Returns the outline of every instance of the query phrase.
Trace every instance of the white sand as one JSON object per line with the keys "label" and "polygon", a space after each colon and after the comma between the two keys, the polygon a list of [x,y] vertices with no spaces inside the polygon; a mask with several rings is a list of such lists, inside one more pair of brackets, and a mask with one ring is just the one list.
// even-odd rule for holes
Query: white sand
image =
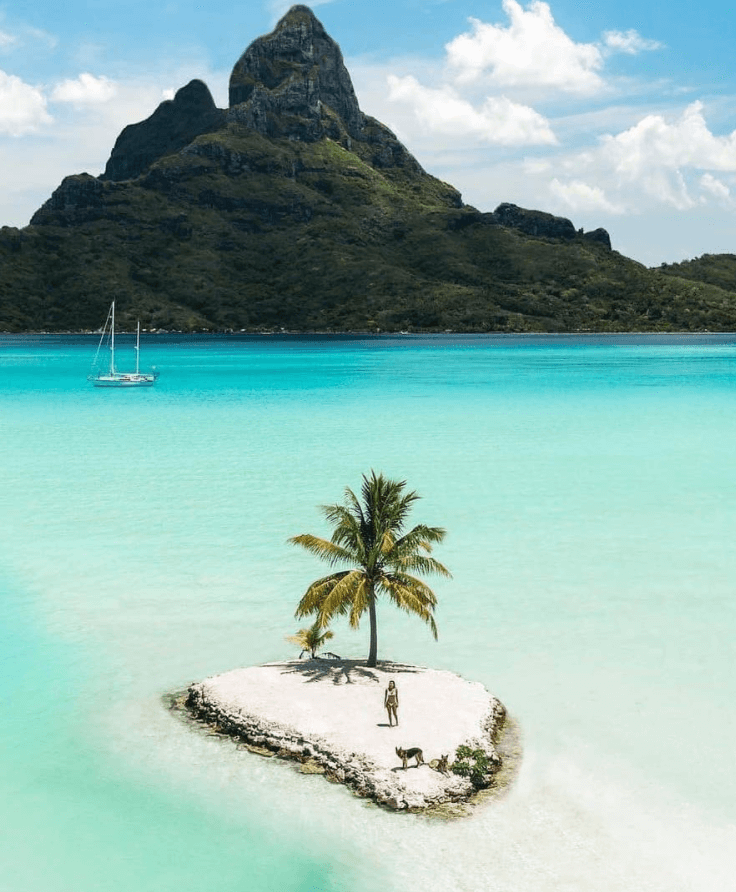
{"label": "white sand", "polygon": [[[263,732],[270,746],[279,741],[295,755],[311,755],[352,786],[395,808],[422,807],[435,802],[471,794],[470,784],[454,775],[445,776],[425,765],[404,770],[394,748],[422,748],[425,763],[447,754],[452,762],[457,747],[465,743],[494,753],[489,734],[493,721],[500,721],[504,710],[480,683],[466,681],[451,672],[383,662],[373,670],[358,661],[305,660],[270,664],[234,670],[192,686],[200,704],[227,724],[254,740]],[[391,678],[399,689],[398,727],[389,727],[383,694]]]}

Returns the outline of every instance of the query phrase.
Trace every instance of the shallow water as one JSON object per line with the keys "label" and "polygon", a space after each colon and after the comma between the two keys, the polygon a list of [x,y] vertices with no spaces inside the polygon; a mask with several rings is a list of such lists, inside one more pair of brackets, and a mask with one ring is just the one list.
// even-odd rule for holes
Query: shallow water
{"label": "shallow water", "polygon": [[[0,864],[10,890],[218,890],[246,892],[453,890],[702,892],[731,887],[736,866],[736,785],[730,749],[736,726],[736,680],[733,674],[736,482],[733,458],[736,337],[397,337],[148,338],[142,356],[162,369],[155,389],[103,391],[85,383],[96,338],[0,336],[0,661],[4,678],[0,762]],[[407,480],[422,496],[414,518],[448,528],[447,541],[436,551],[455,578],[437,581],[439,642],[422,624],[386,608],[379,612],[379,656],[451,669],[483,683],[504,701],[522,727],[525,754],[516,783],[505,798],[453,824],[380,812],[336,787],[187,729],[162,706],[161,695],[231,667],[292,656],[283,636],[296,630],[293,609],[305,586],[324,569],[285,543],[296,532],[325,532],[316,505],[338,500],[370,467]],[[367,651],[367,631],[338,626],[330,649],[351,657]]]}

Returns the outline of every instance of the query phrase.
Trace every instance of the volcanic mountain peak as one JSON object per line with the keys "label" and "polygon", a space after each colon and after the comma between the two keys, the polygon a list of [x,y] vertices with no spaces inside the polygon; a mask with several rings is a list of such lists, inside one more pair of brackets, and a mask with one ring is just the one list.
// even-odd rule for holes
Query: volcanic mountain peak
{"label": "volcanic mountain peak", "polygon": [[158,158],[180,150],[200,134],[214,130],[224,123],[224,112],[216,107],[209,89],[201,80],[195,79],[177,91],[173,99],[162,102],[150,117],[143,121],[126,126],[118,137],[101,179],[117,181],[131,179],[142,173]]}
{"label": "volcanic mountain peak", "polygon": [[733,329],[736,325],[736,292],[730,292],[728,268],[703,284],[696,269],[689,280],[678,268],[668,275],[648,270],[612,251],[606,231],[582,232],[567,219],[502,202],[492,214],[463,204],[459,191],[425,172],[389,129],[361,111],[339,48],[307,6],[294,6],[269,34],[255,40],[233,67],[229,109],[218,109],[204,82],[193,80],[145,120],[125,128],[118,138],[103,176],[73,175],[65,179],[24,230],[0,230],[0,330],[73,330],[99,325],[111,293],[117,296],[121,326],[143,319],[149,327],[188,330],[295,330],[570,331]]}
{"label": "volcanic mountain peak", "polygon": [[271,33],[253,41],[234,66],[229,83],[230,118],[246,123],[252,128],[269,136],[290,135],[305,139],[318,139],[342,126],[351,137],[359,138],[364,124],[364,117],[360,110],[351,80],[338,45],[327,33],[312,11],[307,6],[295,5],[283,16]]}

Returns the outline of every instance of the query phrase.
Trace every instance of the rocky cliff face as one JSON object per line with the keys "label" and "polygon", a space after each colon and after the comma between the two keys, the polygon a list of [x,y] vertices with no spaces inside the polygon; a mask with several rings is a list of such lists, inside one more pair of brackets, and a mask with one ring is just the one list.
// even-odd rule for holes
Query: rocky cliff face
{"label": "rocky cliff face", "polygon": [[599,228],[590,232],[577,231],[569,219],[557,216],[541,211],[525,209],[510,203],[503,203],[497,207],[492,216],[495,222],[501,225],[513,228],[532,236],[570,240],[579,235],[589,240],[602,244],[610,249],[611,245],[609,235],[605,229]]}
{"label": "rocky cliff face", "polygon": [[272,33],[254,41],[237,62],[231,74],[229,87],[230,119],[235,119],[268,136],[294,136],[304,139],[319,139],[326,134],[339,139],[342,129],[351,137],[360,139],[364,122],[350,77],[344,64],[340,49],[307,6],[293,6],[279,22]]}
{"label": "rocky cliff face", "polygon": [[228,121],[243,124],[264,136],[310,142],[328,138],[352,151],[358,142],[366,152],[362,153],[373,167],[380,168],[400,167],[411,173],[424,174],[419,164],[387,127],[361,111],[339,47],[307,6],[295,5],[285,14],[270,34],[255,40],[236,63],[230,76]]}
{"label": "rocky cliff face", "polygon": [[178,151],[190,143],[200,134],[213,131],[224,123],[224,112],[218,109],[208,88],[202,81],[195,79],[177,91],[173,100],[164,101],[148,119],[124,128],[116,142],[101,179],[117,181],[135,178],[148,168],[157,159]]}
{"label": "rocky cliff face", "polygon": [[497,207],[494,213],[495,220],[502,225],[518,229],[528,235],[570,239],[574,237],[576,233],[575,227],[569,219],[555,216],[544,212],[524,209],[510,203],[503,203]]}
{"label": "rocky cliff face", "polygon": [[522,208],[512,203],[501,203],[493,213],[482,213],[466,207],[463,214],[455,218],[450,224],[453,229],[460,230],[475,224],[487,226],[501,226],[519,231],[527,235],[537,238],[571,241],[579,238],[598,243],[610,250],[611,244],[608,232],[602,228],[587,232],[582,229],[576,230],[569,219],[541,211]]}
{"label": "rocky cliff face", "polygon": [[75,225],[100,219],[105,214],[105,204],[103,196],[106,190],[106,184],[99,179],[84,173],[65,177],[52,195],[32,217],[30,225],[40,225],[50,223],[61,226]]}

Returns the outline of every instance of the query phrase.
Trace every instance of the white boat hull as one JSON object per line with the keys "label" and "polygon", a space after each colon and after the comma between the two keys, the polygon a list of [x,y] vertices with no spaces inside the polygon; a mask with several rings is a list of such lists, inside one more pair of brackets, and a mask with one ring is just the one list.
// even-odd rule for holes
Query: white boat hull
{"label": "white boat hull", "polygon": [[97,387],[129,387],[152,386],[155,382],[157,376],[153,374],[136,373],[117,373],[110,375],[90,376],[89,380]]}

